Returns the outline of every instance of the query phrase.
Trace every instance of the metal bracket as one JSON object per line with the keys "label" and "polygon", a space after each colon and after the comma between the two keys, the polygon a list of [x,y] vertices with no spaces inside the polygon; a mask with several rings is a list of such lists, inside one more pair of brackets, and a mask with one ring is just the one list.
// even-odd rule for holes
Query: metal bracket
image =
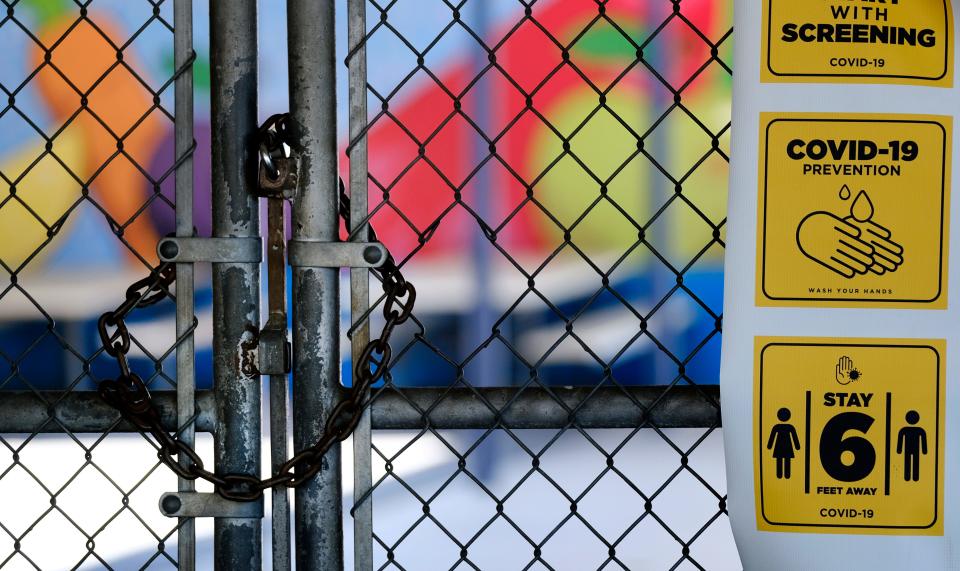
{"label": "metal bracket", "polygon": [[262,243],[260,238],[221,237],[217,238],[183,237],[169,237],[161,240],[158,245],[157,250],[161,262],[173,262],[252,263],[260,263],[262,259]]}
{"label": "metal bracket", "polygon": [[255,519],[262,518],[264,513],[264,501],[262,496],[257,500],[249,502],[236,502],[225,499],[214,493],[182,492],[163,493],[159,501],[160,512],[167,517],[213,517],[246,518]]}
{"label": "metal bracket", "polygon": [[327,242],[296,240],[288,241],[289,254],[289,265],[296,267],[353,268],[378,268],[386,261],[387,255],[385,247],[380,242]]}
{"label": "metal bracket", "polygon": [[259,333],[258,348],[258,372],[262,375],[284,375],[290,372],[291,366],[291,344],[287,337],[287,324],[283,316],[271,315],[264,327]]}

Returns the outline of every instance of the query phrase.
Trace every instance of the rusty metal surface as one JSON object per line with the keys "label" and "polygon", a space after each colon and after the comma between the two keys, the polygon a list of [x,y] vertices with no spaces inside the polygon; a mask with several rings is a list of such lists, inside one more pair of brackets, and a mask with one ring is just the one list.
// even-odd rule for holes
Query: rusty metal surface
{"label": "rusty metal surface", "polygon": [[[258,201],[254,192],[255,175],[251,152],[258,126],[257,107],[257,0],[212,0],[210,4],[212,170],[213,184],[213,237],[259,237]],[[260,322],[260,266],[252,263],[222,263],[213,265],[214,352],[213,369],[217,419],[214,442],[215,468],[216,473],[239,473],[260,476],[261,423],[260,418],[261,380],[256,371],[256,340]],[[254,519],[217,518],[214,531],[216,569],[226,571],[258,570],[262,568],[261,521]]]}

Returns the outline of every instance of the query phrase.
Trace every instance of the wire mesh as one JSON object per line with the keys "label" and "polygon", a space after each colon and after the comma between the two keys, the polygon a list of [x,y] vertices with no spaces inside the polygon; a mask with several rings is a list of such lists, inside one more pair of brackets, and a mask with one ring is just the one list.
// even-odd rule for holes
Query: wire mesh
{"label": "wire mesh", "polygon": [[[128,283],[147,274],[156,264],[155,248],[158,237],[174,230],[174,177],[189,155],[176,157],[172,147],[157,153],[154,146],[174,130],[174,82],[192,66],[159,68],[139,59],[143,46],[165,46],[173,62],[173,0],[148,0],[140,3],[3,0],[0,40],[9,49],[0,83],[7,100],[0,111],[0,126],[6,151],[15,140],[20,152],[0,166],[4,189],[0,194],[0,267],[6,278],[0,293],[0,406],[4,391],[16,391],[47,411],[47,417],[0,439],[0,569],[175,568],[177,563],[176,521],[162,517],[155,506],[159,492],[176,490],[176,478],[157,461],[156,450],[139,434],[118,434],[119,417],[100,433],[81,433],[83,418],[63,419],[61,408],[75,392],[92,390],[100,380],[118,375],[117,364],[96,344],[95,316],[119,304]],[[172,321],[175,302],[171,295],[157,306],[139,313],[132,321],[131,367],[154,390],[174,390],[176,338]],[[76,227],[97,228],[116,239],[110,244],[70,243]],[[111,263],[101,264],[89,250],[107,247]],[[46,263],[52,259],[60,261],[52,271]]]}
{"label": "wire mesh", "polygon": [[[353,506],[373,500],[372,537],[357,536],[356,542],[373,541],[375,569],[628,569],[737,568],[727,522],[724,475],[701,470],[720,449],[718,401],[699,385],[715,383],[722,315],[720,294],[706,283],[717,278],[724,245],[731,33],[728,6],[708,0],[436,1],[366,1],[366,35],[347,55],[347,67],[369,64],[364,96],[370,114],[346,150],[370,154],[366,179],[371,221],[421,295],[414,320],[395,333],[394,362],[373,399],[396,395],[421,416],[423,428],[414,432],[377,431],[372,437],[373,485]],[[693,387],[715,413],[705,429],[663,430],[649,416],[664,399],[646,406],[629,395],[629,385],[663,384],[663,396],[680,387]],[[575,414],[607,388],[618,389],[643,412],[644,423],[631,430],[586,429]],[[495,414],[486,430],[439,431],[430,417],[455,391],[467,391]],[[539,410],[564,411],[570,422],[559,430],[522,430],[503,419],[520,395],[535,389],[547,395]],[[479,387],[511,386],[514,396],[501,406],[488,401]],[[443,387],[428,407],[407,396],[414,385]],[[589,387],[573,405],[556,393],[569,384]],[[354,317],[353,334],[367,320],[367,313]],[[382,289],[373,284],[374,306],[383,302]]]}
{"label": "wire mesh", "polygon": [[[397,331],[396,360],[379,395],[397,395],[424,420],[419,432],[379,432],[373,442],[375,507],[373,535],[376,568],[626,568],[728,568],[704,555],[704,544],[729,541],[722,476],[701,469],[719,461],[719,406],[708,390],[696,393],[717,412],[709,429],[663,429],[650,419],[632,430],[604,430],[580,426],[575,414],[613,388],[648,415],[661,404],[642,405],[626,389],[634,384],[663,383],[665,391],[713,383],[721,317],[719,296],[704,285],[722,256],[729,119],[730,27],[724,4],[710,0],[463,0],[369,1],[364,46],[372,68],[367,84],[370,219],[428,301],[413,323]],[[27,67],[4,66],[0,84],[8,99],[0,112],[0,130],[24,138],[32,150],[15,164],[0,165],[0,240],[5,245],[0,266],[10,279],[0,291],[1,390],[25,392],[50,413],[22,434],[0,435],[0,499],[19,508],[0,512],[0,568],[175,568],[175,523],[158,515],[155,497],[177,485],[139,434],[76,434],[55,412],[64,398],[116,373],[115,364],[87,340],[93,327],[78,316],[98,312],[103,290],[120,292],[154,263],[155,238],[173,229],[172,181],[184,156],[150,160],[142,144],[173,125],[173,83],[186,69],[157,73],[134,60],[138,43],[173,43],[172,0],[122,4],[129,31],[110,24],[111,2],[2,0],[6,9],[0,33],[28,38]],[[57,255],[73,223],[104,225],[131,269],[93,267],[55,280],[36,269],[48,255],[74,256],[84,269],[83,247]],[[131,323],[137,355],[134,367],[153,389],[174,388],[174,327],[145,340]],[[484,430],[437,430],[430,416],[453,390],[469,390],[497,419]],[[540,410],[561,411],[571,419],[562,430],[522,430],[501,417],[533,389],[548,395]],[[69,364],[69,381],[57,384],[43,362],[52,351]],[[444,388],[427,407],[408,397],[412,385]],[[493,404],[478,388],[506,385],[514,392],[505,404]],[[557,394],[565,384],[585,387],[574,404]],[[172,314],[172,298],[143,317],[147,320]],[[425,474],[421,458],[433,458]]]}

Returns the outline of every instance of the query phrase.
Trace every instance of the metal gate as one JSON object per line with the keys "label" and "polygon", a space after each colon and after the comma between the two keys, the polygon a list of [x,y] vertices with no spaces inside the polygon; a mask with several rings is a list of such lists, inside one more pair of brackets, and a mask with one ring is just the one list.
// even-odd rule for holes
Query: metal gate
{"label": "metal gate", "polygon": [[[286,1],[291,151],[298,166],[288,228],[267,236],[267,247],[289,250],[292,359],[289,375],[275,372],[283,340],[265,338],[261,284],[278,300],[286,290],[282,268],[261,281],[261,200],[258,196],[258,119],[283,109],[258,109],[258,87],[269,70],[259,68],[257,0],[218,0],[196,7],[191,0],[85,1],[51,3],[6,0],[0,33],[26,37],[28,65],[0,78],[7,101],[0,114],[36,142],[28,159],[0,170],[0,240],[23,246],[0,251],[0,267],[7,276],[0,297],[0,568],[203,568],[210,553],[217,569],[341,569],[481,569],[734,569],[739,565],[727,524],[716,377],[704,377],[718,356],[722,299],[706,287],[724,247],[731,35],[728,4],[715,0],[398,0]],[[373,227],[424,303],[404,324],[390,323],[392,347],[373,356],[388,359],[367,399],[351,440],[326,452],[317,474],[295,489],[291,507],[284,486],[270,492],[263,529],[264,501],[228,502],[152,458],[164,449],[100,400],[95,385],[120,373],[78,314],[93,307],[136,306],[152,293],[123,288],[156,268],[158,239],[145,220],[159,216],[172,220],[158,256],[176,262],[176,287],[145,312],[170,325],[129,323],[135,371],[151,390],[164,428],[200,454],[177,458],[186,469],[202,458],[213,473],[270,477],[291,455],[320,441],[328,417],[349,398],[357,363],[367,364],[372,329],[379,332],[392,308],[367,249]],[[105,225],[142,272],[85,274],[99,296],[32,270],[78,217]],[[194,38],[194,14],[209,20],[211,235],[198,237],[194,166],[205,142],[195,138],[194,77],[207,75]],[[169,74],[152,73],[131,56],[146,39],[171,45]],[[146,159],[142,139],[164,126],[172,131],[170,152],[159,161]],[[67,380],[45,378],[40,348],[49,345],[63,356]],[[195,338],[212,328],[212,362],[195,363]],[[195,285],[211,282],[210,317],[197,310]],[[125,32],[102,23],[109,10],[125,10]],[[341,228],[340,176],[346,185],[350,228]],[[200,366],[212,367],[212,388],[198,390],[195,379]],[[40,207],[43,192],[64,193],[61,208]],[[51,100],[52,117],[39,117],[34,90]],[[146,193],[134,199],[122,181],[145,185]],[[74,550],[69,565],[51,551]],[[263,2],[260,9],[275,14],[279,3]]]}

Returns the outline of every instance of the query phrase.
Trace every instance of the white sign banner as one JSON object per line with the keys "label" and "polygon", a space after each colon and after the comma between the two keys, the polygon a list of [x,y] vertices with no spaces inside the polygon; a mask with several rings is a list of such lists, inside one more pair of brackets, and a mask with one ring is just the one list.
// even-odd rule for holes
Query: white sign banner
{"label": "white sign banner", "polygon": [[730,517],[743,565],[747,571],[832,569],[907,570],[960,569],[960,551],[949,547],[960,539],[960,479],[950,477],[957,468],[960,421],[950,413],[960,408],[955,387],[960,336],[957,279],[951,279],[951,222],[957,220],[952,180],[958,145],[953,135],[960,99],[955,82],[955,7],[947,0],[737,0],[735,5],[734,94],[721,382]]}

